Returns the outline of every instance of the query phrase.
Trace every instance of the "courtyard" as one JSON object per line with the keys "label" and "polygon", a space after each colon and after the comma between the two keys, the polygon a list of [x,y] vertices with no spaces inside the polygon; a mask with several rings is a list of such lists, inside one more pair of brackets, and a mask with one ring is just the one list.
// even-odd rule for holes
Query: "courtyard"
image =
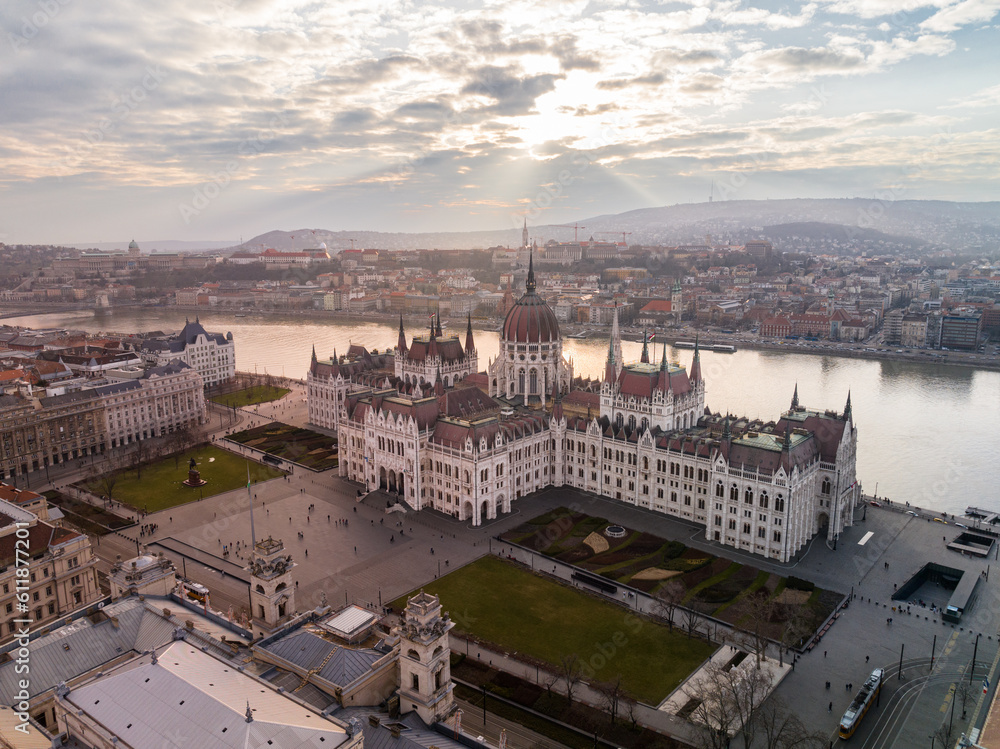
{"label": "courtyard", "polygon": [[212,396],[210,400],[215,403],[231,408],[239,408],[278,400],[284,397],[291,391],[287,388],[261,384],[252,386],[231,392]]}
{"label": "courtyard", "polygon": [[[263,465],[210,445],[202,445],[143,465],[139,468],[125,468],[118,471],[111,495],[113,499],[137,509],[152,513],[246,486],[249,478],[250,483],[265,481],[285,475],[283,471]],[[189,487],[182,483],[187,477],[192,458],[206,483],[200,487]],[[88,482],[80,482],[79,487],[99,496],[108,494],[106,478]]]}
{"label": "courtyard", "polygon": [[771,604],[766,632],[773,639],[797,646],[829,617],[844,598],[844,594],[826,590],[793,576],[785,576],[715,555],[699,548],[619,525],[612,525],[608,520],[560,507],[537,517],[504,534],[501,538],[541,553],[557,561],[573,565],[654,596],[668,597],[672,602],[738,627],[745,625],[752,614],[748,609],[754,600],[764,596]]}
{"label": "courtyard", "polygon": [[279,422],[274,422],[232,434],[227,439],[276,457],[294,462],[316,471],[323,471],[335,468],[338,464],[338,455],[335,439],[311,430]]}
{"label": "courtyard", "polygon": [[[458,631],[471,637],[541,662],[558,671],[565,656],[577,655],[584,680],[611,681],[621,675],[624,690],[646,703],[658,704],[717,647],[643,618],[620,606],[602,600],[489,555],[424,586],[424,590],[440,596],[443,607],[449,611]],[[394,607],[405,606],[405,597],[393,603]]]}

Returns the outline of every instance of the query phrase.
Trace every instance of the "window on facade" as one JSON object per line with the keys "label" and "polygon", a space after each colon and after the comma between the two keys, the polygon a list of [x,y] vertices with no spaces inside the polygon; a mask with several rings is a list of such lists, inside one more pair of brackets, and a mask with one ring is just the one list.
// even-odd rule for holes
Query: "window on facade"
{"label": "window on facade", "polygon": [[745,498],[745,503],[749,504],[753,504],[753,490],[748,487],[745,491],[744,500]]}

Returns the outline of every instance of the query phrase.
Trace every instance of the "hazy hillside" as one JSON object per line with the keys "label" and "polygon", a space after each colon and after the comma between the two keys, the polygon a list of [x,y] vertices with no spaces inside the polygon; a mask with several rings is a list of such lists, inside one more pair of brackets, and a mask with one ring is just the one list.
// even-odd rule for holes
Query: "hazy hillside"
{"label": "hazy hillside", "polygon": [[[957,203],[942,201],[881,201],[870,199],[798,199],[765,201],[722,201],[639,209],[615,215],[603,215],[580,220],[579,237],[585,239],[591,236],[604,241],[621,241],[623,231],[629,244],[661,244],[702,243],[708,234],[715,243],[730,240],[739,243],[750,237],[765,237],[783,241],[795,236],[804,242],[812,237],[824,246],[834,247],[869,242],[895,250],[900,248],[947,247],[962,251],[995,251],[1000,245],[1000,203]],[[242,247],[254,250],[269,247],[285,250],[313,248],[324,241],[330,249],[346,249],[352,246],[394,249],[457,249],[519,244],[521,235],[520,228],[472,232],[400,233],[314,229],[269,232],[246,241]],[[551,239],[568,242],[574,238],[574,229],[529,223],[529,234],[542,245]]]}

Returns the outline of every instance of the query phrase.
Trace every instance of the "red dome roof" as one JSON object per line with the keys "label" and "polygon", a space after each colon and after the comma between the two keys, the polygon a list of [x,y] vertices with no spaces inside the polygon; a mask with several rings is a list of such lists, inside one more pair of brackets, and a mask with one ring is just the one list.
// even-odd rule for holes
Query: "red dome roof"
{"label": "red dome roof", "polygon": [[509,310],[504,323],[502,338],[507,341],[521,343],[535,343],[557,341],[560,336],[558,323],[554,313],[544,300],[531,289]]}

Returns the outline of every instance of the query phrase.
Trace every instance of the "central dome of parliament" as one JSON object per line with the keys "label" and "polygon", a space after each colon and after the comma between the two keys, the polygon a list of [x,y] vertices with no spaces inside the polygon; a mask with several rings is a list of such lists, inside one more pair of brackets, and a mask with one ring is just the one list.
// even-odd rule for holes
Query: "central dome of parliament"
{"label": "central dome of parliament", "polygon": [[537,343],[558,341],[560,336],[558,322],[554,313],[542,297],[537,296],[532,257],[529,261],[529,268],[526,284],[526,292],[512,307],[505,318],[502,336],[505,341],[517,343]]}

